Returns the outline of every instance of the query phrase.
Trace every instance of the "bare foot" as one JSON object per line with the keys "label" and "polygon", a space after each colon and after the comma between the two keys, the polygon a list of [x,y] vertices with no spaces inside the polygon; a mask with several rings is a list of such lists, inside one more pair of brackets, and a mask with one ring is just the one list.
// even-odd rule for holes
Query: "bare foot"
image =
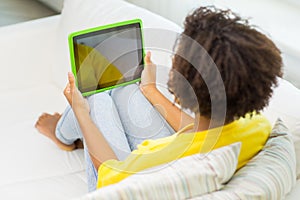
{"label": "bare foot", "polygon": [[55,132],[56,126],[61,116],[60,114],[56,113],[53,115],[46,113],[45,113],[41,115],[35,125],[35,126],[39,132],[50,139],[60,148],[67,151],[71,151],[75,149],[76,147],[76,145],[75,144],[67,145],[63,143],[59,140],[56,137]]}
{"label": "bare foot", "polygon": [[76,149],[83,149],[84,147],[84,145],[81,139],[77,139],[74,143],[76,147]]}

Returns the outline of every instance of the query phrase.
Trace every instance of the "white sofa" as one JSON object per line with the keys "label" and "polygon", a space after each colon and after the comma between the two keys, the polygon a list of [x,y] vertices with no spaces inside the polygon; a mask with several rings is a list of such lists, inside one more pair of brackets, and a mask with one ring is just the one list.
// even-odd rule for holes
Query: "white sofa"
{"label": "white sofa", "polygon": [[[66,72],[69,71],[67,40],[66,36],[69,31],[79,30],[90,26],[103,24],[135,17],[142,18],[146,28],[164,28],[178,32],[182,29],[173,23],[154,14],[118,0],[98,0],[99,4],[110,4],[110,9],[97,14],[103,17],[101,22],[86,18],[79,18],[82,14],[90,11],[77,4],[80,9],[76,11],[76,7],[67,9],[60,15],[0,28],[0,52],[1,58],[0,67],[1,71],[0,88],[0,119],[1,123],[0,130],[2,141],[0,147],[1,168],[0,173],[0,199],[68,199],[78,197],[87,193],[84,159],[82,149],[71,152],[65,152],[60,150],[46,138],[40,135],[34,128],[34,124],[41,112],[62,112],[67,104],[62,94],[62,89],[66,81]],[[275,91],[271,103],[265,113],[272,123],[279,115],[290,129],[293,134],[296,150],[296,154],[300,144],[300,91],[286,81],[281,79],[279,87]],[[154,61],[162,65],[170,65],[168,54],[158,50],[154,50]],[[161,35],[149,35],[145,35],[146,47],[151,47],[156,42],[162,40]],[[288,195],[287,199],[298,199],[300,192],[300,180],[298,180],[292,192]],[[72,7],[71,0],[66,2],[67,6]],[[165,77],[161,75],[159,80],[164,81]],[[171,44],[167,44],[167,48],[173,49]],[[297,160],[300,161],[300,157],[297,153]],[[92,23],[86,24],[86,19]],[[128,9],[130,13],[124,13]],[[74,19],[69,18],[73,15]]]}

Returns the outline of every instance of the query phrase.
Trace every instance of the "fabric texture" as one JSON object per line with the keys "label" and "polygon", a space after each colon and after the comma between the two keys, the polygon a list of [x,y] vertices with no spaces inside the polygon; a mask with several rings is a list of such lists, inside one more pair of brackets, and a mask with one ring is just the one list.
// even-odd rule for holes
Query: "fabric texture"
{"label": "fabric texture", "polygon": [[241,152],[239,157],[238,168],[239,168],[245,164],[263,148],[271,131],[271,127],[267,119],[260,115],[254,115],[251,119],[249,115],[244,118],[235,121],[223,127],[212,129],[205,131],[193,133],[189,133],[175,134],[171,136],[155,140],[146,140],[139,145],[137,150],[133,151],[124,161],[108,160],[101,165],[98,171],[98,181],[97,188],[116,183],[133,174],[143,170],[170,162],[183,157],[198,153],[205,153],[217,148],[237,142],[242,142]]}
{"label": "fabric texture", "polygon": [[256,156],[245,166],[237,172],[226,186],[220,191],[209,194],[196,198],[198,200],[205,200],[209,199],[218,200],[218,199],[223,200],[248,199],[246,200],[267,199],[276,200],[285,199],[286,195],[291,191],[296,182],[296,164],[295,153],[291,134],[281,120],[277,120],[269,139],[262,151]]}
{"label": "fabric texture", "polygon": [[283,120],[289,131],[291,133],[294,144],[296,154],[297,162],[297,178],[300,179],[300,102],[300,90],[293,85],[289,82],[283,79],[278,79],[279,84],[278,87],[274,88],[274,91],[268,107],[264,110],[264,115],[274,124],[278,117]]}
{"label": "fabric texture", "polygon": [[185,199],[194,197],[219,190],[224,187],[224,185],[232,176],[236,169],[241,143],[236,143],[231,145],[214,150],[207,154],[195,154],[164,165],[146,170],[131,176],[119,183],[114,185],[108,186],[82,197],[81,199],[112,199],[116,200],[120,199],[124,200],[129,199],[161,199],[168,200]]}

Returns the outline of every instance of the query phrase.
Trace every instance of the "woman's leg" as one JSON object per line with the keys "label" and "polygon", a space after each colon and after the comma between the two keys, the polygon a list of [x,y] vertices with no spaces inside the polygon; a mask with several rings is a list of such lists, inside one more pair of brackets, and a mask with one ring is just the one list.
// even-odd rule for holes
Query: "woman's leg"
{"label": "woman's leg", "polygon": [[71,107],[69,106],[67,106],[67,107],[63,113],[62,114],[57,124],[55,132],[56,138],[57,138],[63,143],[68,145],[72,144],[78,139],[83,139],[83,137],[79,127],[79,125],[76,119]]}
{"label": "woman's leg", "polygon": [[166,121],[160,114],[145,97],[141,92],[137,84],[133,84],[112,90],[111,96],[116,106],[130,146],[132,150],[136,149],[136,146],[146,139],[155,139],[169,136],[175,133],[174,131]]}
{"label": "woman's leg", "polygon": [[[105,93],[99,93],[88,97],[88,101],[91,109],[91,113],[90,114],[92,119],[112,148],[119,159],[123,161],[131,151],[128,144],[124,131],[114,104],[111,98],[108,93],[104,92]],[[64,143],[70,144],[79,138],[83,138],[82,134],[77,121],[71,108],[67,108],[63,114],[57,125],[56,131],[56,135],[59,140]],[[85,144],[85,157],[87,165],[88,185],[89,191],[93,191],[96,187],[97,177],[97,170],[95,169],[88,152]]]}
{"label": "woman's leg", "polygon": [[102,92],[88,97],[88,101],[91,108],[90,115],[95,124],[101,132],[110,145],[114,151],[119,160],[123,160],[131,153],[125,133],[124,129],[120,120],[117,109],[110,95],[106,92]]}

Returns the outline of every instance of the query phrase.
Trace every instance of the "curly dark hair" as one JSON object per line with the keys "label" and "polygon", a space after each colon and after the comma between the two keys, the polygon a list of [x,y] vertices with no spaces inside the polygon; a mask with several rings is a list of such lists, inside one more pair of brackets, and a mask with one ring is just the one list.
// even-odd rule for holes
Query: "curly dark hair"
{"label": "curly dark hair", "polygon": [[[184,25],[184,31],[177,40],[175,47],[176,54],[174,55],[172,68],[169,76],[168,87],[180,104],[182,108],[186,108],[207,118],[212,119],[211,101],[220,102],[225,100],[227,108],[226,112],[225,121],[227,123],[244,116],[248,113],[259,112],[268,104],[269,99],[272,95],[273,87],[277,85],[277,76],[282,77],[282,63],[281,52],[269,38],[257,30],[241,17],[229,10],[221,10],[214,7],[200,7],[191,14],[186,17]],[[194,44],[190,41],[196,42],[202,46],[206,53],[212,59],[220,74],[222,84],[226,95],[218,95],[221,89],[220,85],[215,84],[217,75],[212,70],[208,60],[203,56],[203,52]],[[187,80],[196,96],[196,102],[192,94],[187,92],[188,90],[184,83]],[[214,120],[220,120],[221,116],[216,115]],[[211,95],[209,89],[213,89],[214,91]]]}

